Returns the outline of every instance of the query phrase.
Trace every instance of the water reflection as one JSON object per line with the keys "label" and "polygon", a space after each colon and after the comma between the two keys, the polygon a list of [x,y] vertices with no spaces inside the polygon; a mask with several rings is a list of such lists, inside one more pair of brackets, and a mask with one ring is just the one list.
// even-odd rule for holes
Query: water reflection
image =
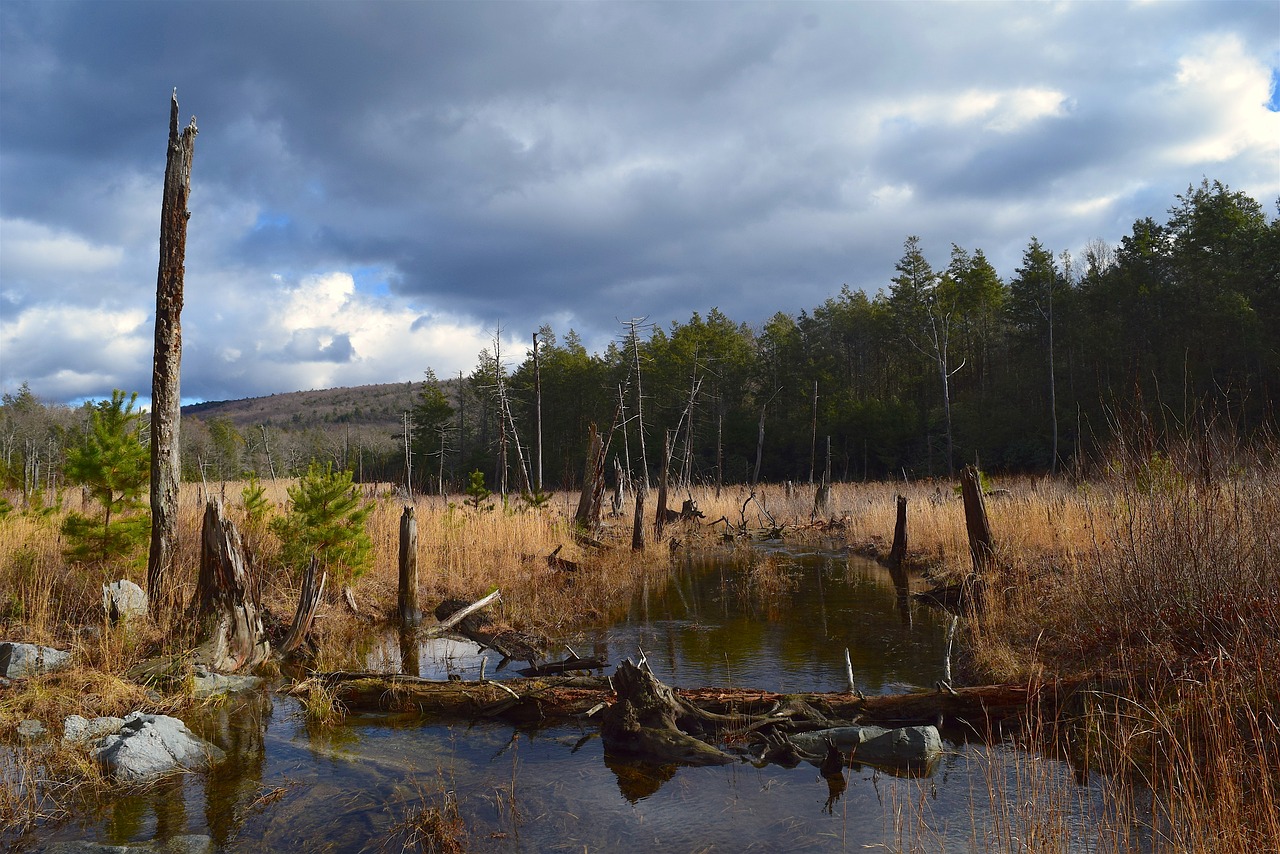
{"label": "water reflection", "polygon": [[[52,829],[43,842],[81,838],[123,844],[193,833],[210,835],[221,852],[311,851],[352,852],[399,848],[396,828],[417,810],[455,802],[468,831],[468,851],[529,851],[852,851],[900,844],[902,815],[928,833],[919,850],[978,850],[1010,819],[987,801],[988,790],[1016,805],[1030,767],[1075,830],[1070,850],[1087,850],[1107,809],[1095,777],[1079,787],[1069,766],[948,732],[947,752],[929,777],[898,777],[862,765],[757,767],[745,762],[715,768],[690,768],[619,761],[605,755],[594,723],[525,730],[493,723],[447,725],[406,715],[351,716],[338,726],[321,727],[309,721],[293,698],[262,693],[208,708],[187,723],[227,752],[229,761],[206,775],[190,775],[92,807],[79,823]],[[646,585],[619,622],[563,640],[610,662],[644,653],[661,680],[678,686],[731,685],[783,691],[844,691],[844,649],[848,647],[860,690],[889,694],[940,679],[947,619],[916,607],[883,568],[842,554],[781,555],[794,582],[761,597],[742,584],[743,566],[688,560],[669,585]],[[468,641],[421,642],[393,631],[363,651],[367,667],[440,678],[494,673],[499,659]]]}

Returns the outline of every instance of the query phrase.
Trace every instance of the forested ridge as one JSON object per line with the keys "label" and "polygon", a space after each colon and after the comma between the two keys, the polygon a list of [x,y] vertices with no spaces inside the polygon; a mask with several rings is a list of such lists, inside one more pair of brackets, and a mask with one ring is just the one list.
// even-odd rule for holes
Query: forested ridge
{"label": "forested ridge", "polygon": [[[845,286],[821,304],[793,315],[781,311],[756,326],[731,319],[729,306],[663,325],[642,318],[625,325],[603,353],[588,353],[577,334],[542,327],[519,354],[485,348],[470,376],[439,378],[424,364],[424,382],[328,391],[327,403],[275,417],[265,397],[238,413],[207,403],[183,420],[184,478],[297,475],[314,458],[352,469],[360,479],[405,482],[407,466],[417,490],[460,489],[473,469],[513,491],[538,482],[535,424],[540,399],[543,487],[569,487],[581,480],[590,423],[607,432],[610,456],[636,479],[659,471],[664,437],[671,433],[674,472],[699,482],[820,479],[829,442],[834,479],[941,476],[975,459],[987,470],[1048,472],[1099,459],[1112,435],[1140,436],[1152,454],[1172,435],[1216,431],[1242,439],[1275,429],[1280,381],[1280,221],[1247,195],[1208,179],[1177,196],[1165,221],[1139,219],[1116,247],[1094,240],[1078,258],[1030,238],[1017,269],[1002,279],[979,247],[953,246],[948,258],[926,258],[919,237],[908,236],[892,276],[874,296]],[[82,428],[81,412],[44,404],[25,386],[0,405],[0,461],[6,486],[30,492],[57,486],[63,451]]]}

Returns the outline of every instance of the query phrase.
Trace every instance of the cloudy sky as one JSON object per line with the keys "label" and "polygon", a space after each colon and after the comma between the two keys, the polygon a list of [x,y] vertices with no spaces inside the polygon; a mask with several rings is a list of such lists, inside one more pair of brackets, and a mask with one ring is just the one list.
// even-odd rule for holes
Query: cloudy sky
{"label": "cloudy sky", "polygon": [[811,310],[846,284],[873,292],[887,286],[907,234],[919,234],[934,265],[945,266],[951,243],[983,251],[1007,277],[1033,234],[1054,250],[1079,250],[1094,237],[1114,243],[1143,215],[1163,220],[1176,195],[1207,176],[1250,194],[1272,212],[1280,189],[1280,3],[1264,2],[1097,3],[756,3],[4,2],[0,2],[0,390],[11,392],[26,380],[41,398],[66,401],[109,396],[113,387],[149,393],[160,201],[171,89],[177,87],[184,122],[197,116],[184,314],[183,399],[220,400],[302,389],[419,379],[429,365],[443,377],[470,368],[499,325],[517,357],[539,324],[578,331],[591,349],[601,349],[632,316],[666,323],[717,306],[735,320],[758,324],[777,311]]}

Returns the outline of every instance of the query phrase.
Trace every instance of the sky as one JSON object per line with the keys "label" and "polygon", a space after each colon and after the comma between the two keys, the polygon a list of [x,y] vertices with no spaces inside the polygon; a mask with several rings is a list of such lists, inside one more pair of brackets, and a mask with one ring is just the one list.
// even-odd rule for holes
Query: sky
{"label": "sky", "polygon": [[183,123],[197,121],[186,260],[182,394],[185,401],[234,399],[305,389],[420,380],[428,367],[444,378],[470,369],[498,331],[514,365],[543,323],[599,352],[635,317],[665,325],[717,307],[733,320],[758,326],[775,313],[811,310],[846,286],[873,294],[888,287],[907,236],[918,235],[933,266],[946,266],[952,244],[983,252],[1007,279],[1033,235],[1051,250],[1078,253],[1095,238],[1116,244],[1142,216],[1164,221],[1177,196],[1207,177],[1253,196],[1274,216],[1280,183],[1280,2],[783,2],[30,2],[0,1],[0,392],[29,388],[49,402],[107,398],[115,387],[149,398],[160,209],[171,92],[176,86]]}

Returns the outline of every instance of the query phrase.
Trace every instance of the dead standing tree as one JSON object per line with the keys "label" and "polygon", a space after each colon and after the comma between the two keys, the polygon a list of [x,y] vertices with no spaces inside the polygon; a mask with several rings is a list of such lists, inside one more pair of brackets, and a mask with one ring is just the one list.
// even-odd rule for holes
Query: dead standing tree
{"label": "dead standing tree", "polygon": [[180,316],[184,300],[185,245],[189,213],[190,177],[197,129],[194,116],[187,127],[179,132],[179,107],[175,89],[171,98],[168,145],[162,207],[156,303],[152,389],[150,497],[152,524],[148,561],[147,588],[151,614],[157,619],[170,611],[171,582],[177,555],[178,517],[181,336]]}

